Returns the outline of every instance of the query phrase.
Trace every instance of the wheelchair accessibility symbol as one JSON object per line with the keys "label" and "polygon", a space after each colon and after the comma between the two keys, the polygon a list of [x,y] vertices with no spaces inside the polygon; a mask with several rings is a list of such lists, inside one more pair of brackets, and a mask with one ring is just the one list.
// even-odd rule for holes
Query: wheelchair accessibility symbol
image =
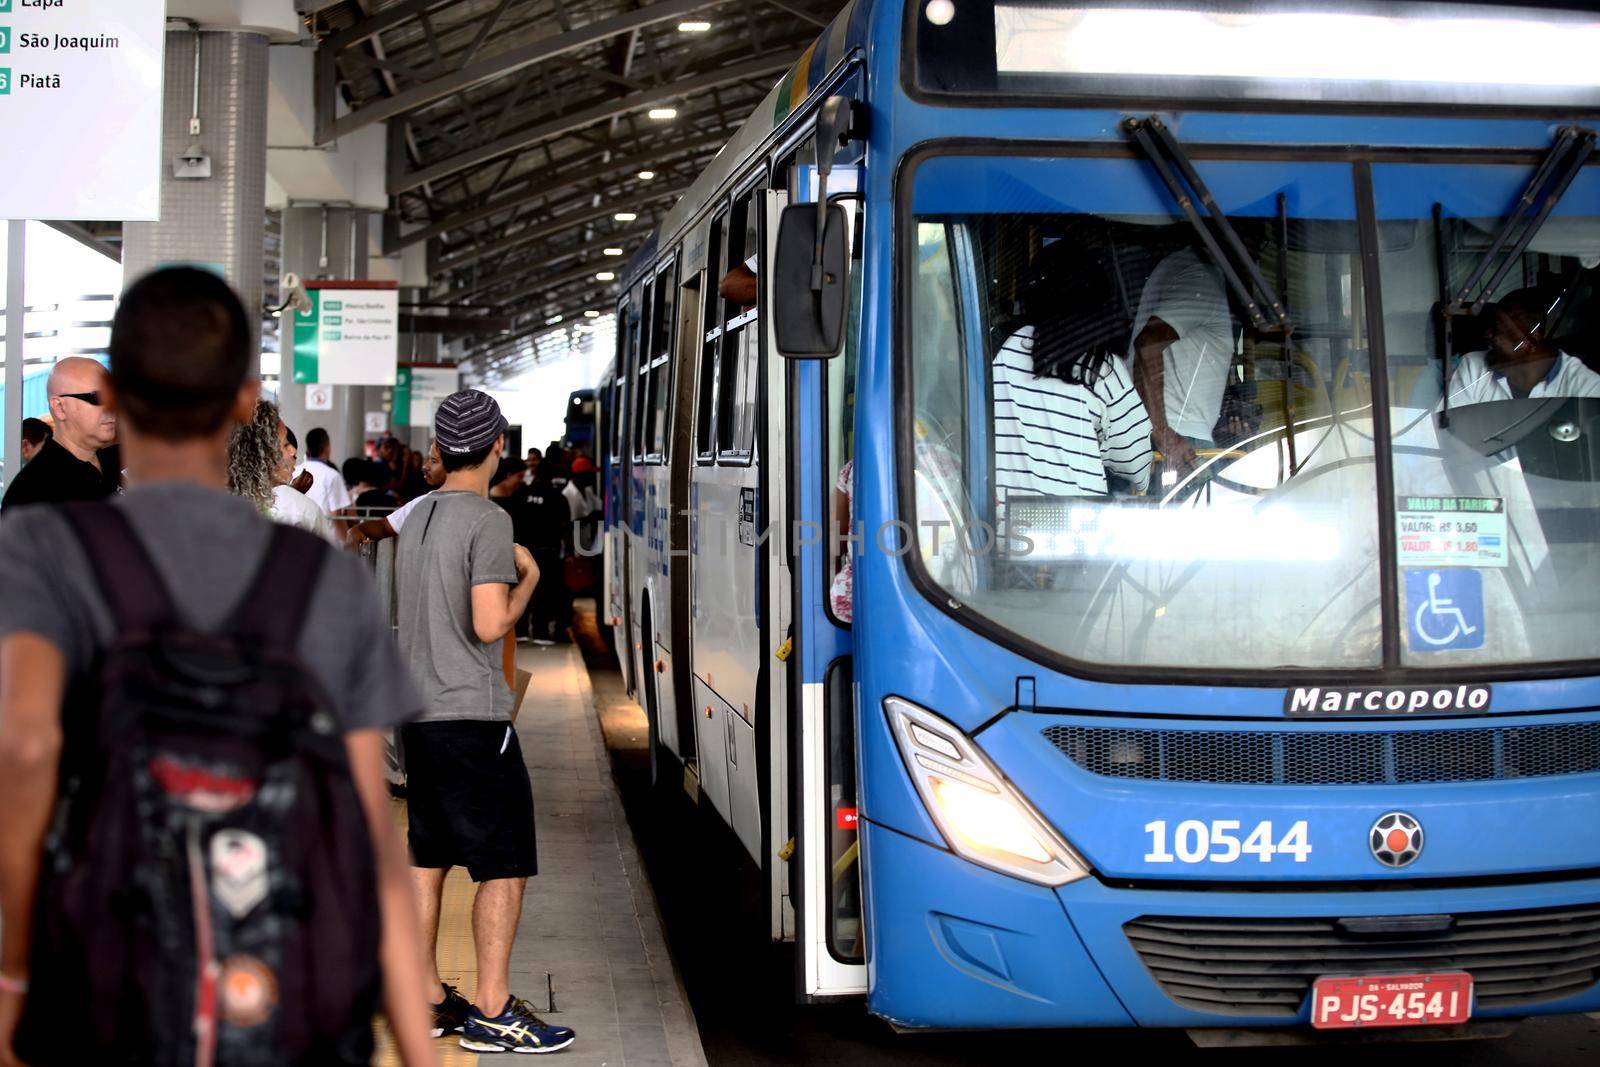
{"label": "wheelchair accessibility symbol", "polygon": [[1483,647],[1485,626],[1482,575],[1478,570],[1449,568],[1436,570],[1409,570],[1405,572],[1409,644],[1411,650],[1421,652],[1477,649]]}

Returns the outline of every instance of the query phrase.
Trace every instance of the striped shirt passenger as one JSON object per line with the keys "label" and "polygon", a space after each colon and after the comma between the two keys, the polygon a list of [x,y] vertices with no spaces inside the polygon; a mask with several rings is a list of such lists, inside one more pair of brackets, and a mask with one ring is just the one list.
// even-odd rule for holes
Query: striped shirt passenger
{"label": "striped shirt passenger", "polygon": [[1008,496],[1107,496],[1108,473],[1124,480],[1135,493],[1148,487],[1152,459],[1149,417],[1122,358],[1110,352],[1083,358],[1074,383],[1054,374],[1036,376],[1033,356],[1035,327],[1026,324],[1007,340],[993,360],[995,461],[997,495],[1002,501]]}

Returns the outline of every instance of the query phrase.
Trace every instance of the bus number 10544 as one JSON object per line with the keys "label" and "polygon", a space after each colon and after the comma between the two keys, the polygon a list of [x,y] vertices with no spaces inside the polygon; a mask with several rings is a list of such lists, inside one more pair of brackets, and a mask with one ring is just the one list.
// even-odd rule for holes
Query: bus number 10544
{"label": "bus number 10544", "polygon": [[1271,821],[1261,821],[1246,835],[1242,834],[1242,822],[1238,820],[1180,821],[1170,836],[1166,819],[1146,823],[1144,830],[1150,837],[1150,847],[1143,860],[1148,863],[1231,863],[1244,857],[1253,856],[1261,863],[1267,863],[1279,856],[1292,856],[1295,863],[1305,863],[1312,851],[1307,821],[1295,821],[1281,837],[1276,834]]}

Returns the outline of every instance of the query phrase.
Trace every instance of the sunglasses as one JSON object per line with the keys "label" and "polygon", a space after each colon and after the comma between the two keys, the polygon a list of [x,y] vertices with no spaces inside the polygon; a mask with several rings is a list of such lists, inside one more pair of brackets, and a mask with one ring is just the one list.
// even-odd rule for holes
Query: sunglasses
{"label": "sunglasses", "polygon": [[91,392],[71,393],[58,394],[59,397],[77,399],[92,406],[101,406],[101,397],[99,391],[89,391]]}

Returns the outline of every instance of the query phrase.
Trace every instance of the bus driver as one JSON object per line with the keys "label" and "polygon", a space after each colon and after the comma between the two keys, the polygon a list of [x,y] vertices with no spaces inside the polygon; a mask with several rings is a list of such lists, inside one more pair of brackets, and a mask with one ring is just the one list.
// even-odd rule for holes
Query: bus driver
{"label": "bus driver", "polygon": [[1600,397],[1600,376],[1547,339],[1550,324],[1564,295],[1554,290],[1531,287],[1513,291],[1486,309],[1491,321],[1486,333],[1489,349],[1464,355],[1450,381],[1449,406],[1453,408],[1495,401],[1529,398],[1561,397],[1565,398]]}

